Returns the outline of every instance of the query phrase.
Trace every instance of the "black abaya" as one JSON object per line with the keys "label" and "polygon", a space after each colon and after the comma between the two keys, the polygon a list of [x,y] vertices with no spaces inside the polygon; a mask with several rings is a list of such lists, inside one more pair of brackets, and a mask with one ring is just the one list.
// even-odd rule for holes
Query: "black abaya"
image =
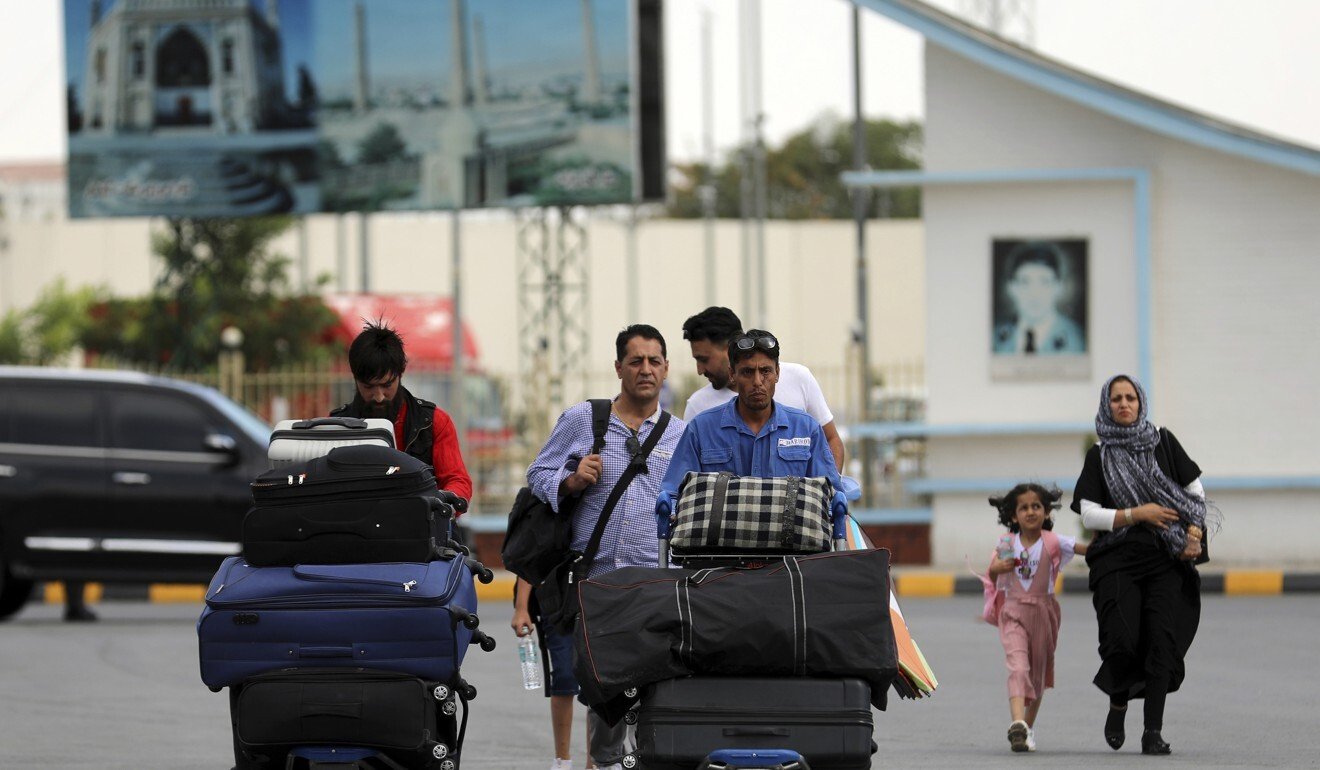
{"label": "black abaya", "polygon": [[[1200,578],[1194,566],[1171,555],[1153,530],[1138,524],[1117,538],[1110,532],[1098,532],[1086,555],[1099,631],[1099,653],[1103,662],[1093,682],[1116,703],[1147,696],[1162,701],[1164,694],[1178,690],[1185,675],[1184,658],[1197,632],[1200,614]],[[1080,512],[1080,500],[1089,500],[1107,508],[1118,508],[1105,485],[1098,446],[1091,447],[1073,495],[1072,509]],[[1183,485],[1199,477],[1200,470],[1168,431],[1161,430],[1161,445],[1154,453],[1161,472]]]}

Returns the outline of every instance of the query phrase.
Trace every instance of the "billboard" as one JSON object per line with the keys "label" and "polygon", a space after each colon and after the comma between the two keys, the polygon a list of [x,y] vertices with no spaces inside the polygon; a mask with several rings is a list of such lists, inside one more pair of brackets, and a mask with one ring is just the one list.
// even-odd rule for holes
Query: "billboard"
{"label": "billboard", "polygon": [[183,0],[65,0],[70,216],[240,216],[264,214],[615,203],[663,197],[664,159],[660,0]]}

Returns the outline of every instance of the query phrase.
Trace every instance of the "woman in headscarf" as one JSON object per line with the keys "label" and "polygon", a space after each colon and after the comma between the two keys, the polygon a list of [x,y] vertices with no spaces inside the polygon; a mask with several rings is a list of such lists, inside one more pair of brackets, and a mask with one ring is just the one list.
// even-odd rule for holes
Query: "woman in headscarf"
{"label": "woman in headscarf", "polygon": [[1144,698],[1143,754],[1169,754],[1171,746],[1161,738],[1165,695],[1178,689],[1185,675],[1184,658],[1200,623],[1200,579],[1194,564],[1205,561],[1206,507],[1199,469],[1171,432],[1148,421],[1146,395],[1137,380],[1121,374],[1105,382],[1095,423],[1099,442],[1088,451],[1070,506],[1082,516],[1083,525],[1096,533],[1085,558],[1090,569],[1089,584],[1098,621],[1101,666],[1093,682],[1111,698],[1103,735],[1115,751],[1124,744],[1124,721],[1130,699]]}

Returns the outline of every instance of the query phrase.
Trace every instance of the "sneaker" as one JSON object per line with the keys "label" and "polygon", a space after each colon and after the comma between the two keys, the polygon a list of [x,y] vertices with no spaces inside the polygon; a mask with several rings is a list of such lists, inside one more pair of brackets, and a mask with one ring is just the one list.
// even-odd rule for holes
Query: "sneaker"
{"label": "sneaker", "polygon": [[1034,736],[1034,728],[1028,728],[1026,740],[1027,752],[1035,752],[1037,748]]}
{"label": "sneaker", "polygon": [[597,770],[623,770],[623,765],[620,763],[614,763],[607,765],[599,765]]}
{"label": "sneaker", "polygon": [[1012,751],[1017,752],[1024,752],[1028,751],[1027,741],[1029,732],[1029,728],[1025,722],[1019,720],[1011,723],[1007,735]]}
{"label": "sneaker", "polygon": [[556,758],[551,766],[550,770],[572,770],[572,759],[562,759]]}

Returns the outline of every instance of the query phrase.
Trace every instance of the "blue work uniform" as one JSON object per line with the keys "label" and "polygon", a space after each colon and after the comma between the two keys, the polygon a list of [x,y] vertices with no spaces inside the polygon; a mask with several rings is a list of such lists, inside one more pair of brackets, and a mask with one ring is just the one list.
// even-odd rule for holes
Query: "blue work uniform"
{"label": "blue work uniform", "polygon": [[657,505],[659,510],[670,510],[678,496],[679,487],[689,471],[714,472],[727,471],[739,476],[770,478],[791,476],[828,478],[834,490],[833,510],[844,510],[846,505],[840,476],[827,441],[817,420],[804,411],[775,402],[770,418],[758,433],[753,433],[736,410],[740,399],[736,398],[723,405],[703,412],[689,422],[675,450],[662,482]]}

